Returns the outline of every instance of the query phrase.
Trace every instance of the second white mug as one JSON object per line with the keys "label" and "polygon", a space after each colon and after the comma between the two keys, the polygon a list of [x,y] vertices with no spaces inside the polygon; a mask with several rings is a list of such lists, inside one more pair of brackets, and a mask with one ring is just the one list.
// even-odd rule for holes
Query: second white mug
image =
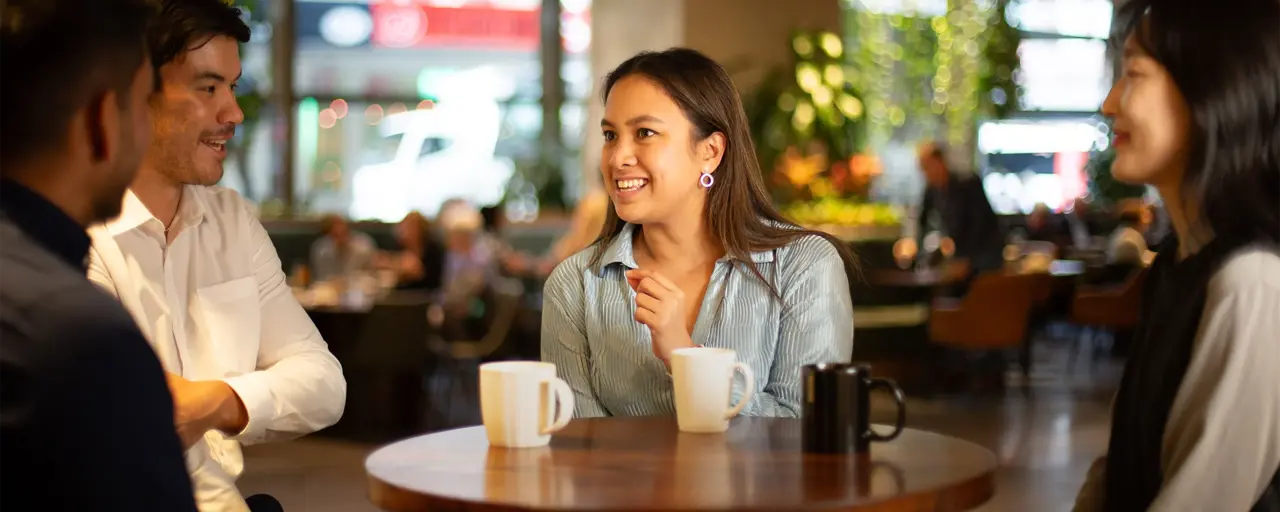
{"label": "second white mug", "polygon": [[[754,375],[751,369],[743,363],[736,361],[736,354],[733,350],[707,347],[676,349],[672,354],[671,364],[679,431],[695,433],[718,433],[728,430],[729,420],[739,414],[754,394]],[[730,407],[734,371],[740,371],[745,376],[745,387],[737,405]]]}
{"label": "second white mug", "polygon": [[573,415],[575,404],[573,392],[566,382],[556,377],[555,364],[540,362],[511,361],[484,364],[480,366],[480,393],[482,419],[490,445],[515,448],[543,446],[548,444],[551,434],[565,427]]}

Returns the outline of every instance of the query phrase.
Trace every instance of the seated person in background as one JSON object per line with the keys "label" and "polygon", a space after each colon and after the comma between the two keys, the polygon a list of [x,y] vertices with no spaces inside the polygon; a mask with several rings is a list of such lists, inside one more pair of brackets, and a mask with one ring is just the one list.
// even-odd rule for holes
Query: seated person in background
{"label": "seated person in background", "polygon": [[1092,234],[1094,230],[1090,224],[1089,215],[1090,207],[1088,202],[1082,197],[1078,197],[1073,201],[1072,208],[1064,216],[1066,228],[1070,236],[1071,244],[1075,249],[1084,250],[1090,249],[1093,245]]}
{"label": "seated person in background", "polygon": [[1148,247],[1154,247],[1160,245],[1166,237],[1170,235],[1172,231],[1171,221],[1167,211],[1162,204],[1154,202],[1146,205],[1148,211],[1150,220],[1144,234]]}
{"label": "seated person in background", "polygon": [[476,308],[476,304],[484,300],[491,286],[499,277],[497,261],[492,243],[483,230],[483,219],[479,211],[465,201],[449,201],[443,206],[437,218],[437,224],[444,239],[445,250],[441,301],[445,314],[442,329],[447,340],[478,340],[489,326],[485,324],[483,315],[487,308]]}
{"label": "seated person in background", "polygon": [[1119,213],[1119,225],[1113,232],[1109,239],[1106,252],[1106,264],[1111,265],[1129,265],[1138,266],[1143,264],[1143,255],[1147,252],[1148,248],[1145,237],[1145,233],[1150,223],[1150,213],[1142,204],[1127,204],[1122,207]]}
{"label": "seated person in background", "polygon": [[436,220],[445,241],[445,251],[443,277],[443,286],[446,304],[458,304],[475,297],[484,289],[496,272],[494,249],[483,232],[483,220],[480,212],[467,202],[446,202]]}
{"label": "seated person in background", "polygon": [[[953,172],[947,160],[947,148],[942,142],[932,142],[921,145],[918,151],[918,161],[927,183],[922,202],[919,223],[918,237],[922,239],[932,232],[940,232],[954,241],[954,257],[969,261],[974,276],[983,271],[998,269],[1003,266],[1004,237],[999,226],[997,217],[992,209],[980,179],[971,173],[962,174]],[[921,239],[918,247],[925,247]]]}
{"label": "seated person in background", "polygon": [[431,234],[429,222],[420,212],[412,211],[395,227],[395,234],[401,251],[376,255],[375,260],[375,267],[394,270],[398,277],[397,289],[413,290],[440,291],[443,282],[444,254],[443,245]]}
{"label": "seated person in background", "polygon": [[606,77],[601,173],[612,203],[598,242],[558,264],[544,288],[542,355],[575,392],[577,417],[605,416],[672,415],[675,410],[668,362],[674,350],[698,345],[730,349],[755,372],[755,394],[743,409],[743,415],[798,417],[802,406],[801,366],[812,363],[850,361],[854,328],[849,281],[856,271],[848,246],[827,234],[804,229],[785,220],[774,206],[764,187],[739,94],[725,71],[712,60],[692,49],[641,53],[623,63]]}
{"label": "seated person in background", "polygon": [[1034,207],[1031,213],[1026,216],[1026,230],[1027,240],[1032,241],[1040,241],[1057,243],[1061,237],[1061,231],[1056,224],[1051,210],[1045,203],[1037,203]]}
{"label": "seated person in background", "polygon": [[322,236],[313,243],[311,249],[311,260],[315,280],[320,281],[342,277],[371,270],[376,249],[373,239],[364,233],[351,231],[348,222],[338,214],[328,214],[321,219],[321,230]]}

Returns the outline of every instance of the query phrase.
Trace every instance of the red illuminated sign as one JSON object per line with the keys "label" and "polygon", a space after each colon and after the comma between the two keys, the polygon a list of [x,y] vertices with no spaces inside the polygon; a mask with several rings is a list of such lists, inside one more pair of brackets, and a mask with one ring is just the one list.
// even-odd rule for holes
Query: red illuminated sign
{"label": "red illuminated sign", "polygon": [[538,10],[509,10],[480,7],[439,7],[417,4],[393,4],[384,2],[369,4],[374,23],[372,42],[375,46],[401,48],[431,46],[448,46],[495,47],[536,50],[539,41],[540,23]]}

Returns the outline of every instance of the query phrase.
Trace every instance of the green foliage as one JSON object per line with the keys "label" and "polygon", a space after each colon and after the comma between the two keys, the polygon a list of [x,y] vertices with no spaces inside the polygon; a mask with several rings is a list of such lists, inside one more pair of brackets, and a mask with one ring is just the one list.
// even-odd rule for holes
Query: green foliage
{"label": "green foliage", "polygon": [[1019,30],[1008,23],[1006,13],[1010,0],[997,0],[997,7],[992,14],[985,46],[983,50],[983,63],[979,90],[983,93],[981,100],[984,110],[997,119],[1004,119],[1017,110],[1021,89],[1014,79],[1015,74],[1020,66],[1018,48],[1022,38]]}
{"label": "green foliage", "polygon": [[[245,118],[243,123],[246,134],[260,119],[267,99],[263,93],[255,88],[242,87],[237,90],[237,99]],[[238,0],[238,4],[240,8],[254,18],[245,21],[249,22],[260,18],[266,14],[259,11],[260,4],[259,0]],[[246,45],[242,43],[238,46],[242,60],[246,52]],[[230,4],[234,0],[227,0]]]}
{"label": "green foliage", "polygon": [[[253,200],[263,199],[258,191],[254,191],[248,171],[248,156],[254,131],[261,120],[267,101],[266,95],[256,88],[246,87],[239,87],[236,91],[236,99],[243,113],[244,117],[240,130],[241,136],[239,142],[230,147],[233,157],[237,163],[236,167],[241,177],[245,195]],[[256,0],[240,0],[237,5],[250,17],[256,17],[264,15],[259,12],[260,3]],[[242,43],[238,47],[242,60],[246,54],[247,45]],[[235,0],[227,0],[229,5],[236,5]],[[254,18],[247,18],[246,23],[251,22]]]}
{"label": "green foliage", "polygon": [[745,103],[753,139],[757,145],[757,153],[765,175],[771,174],[780,156],[790,147],[808,148],[817,146],[832,161],[845,160],[862,150],[865,133],[860,123],[865,109],[857,92],[847,79],[852,70],[845,63],[843,43],[835,34],[800,31],[793,34],[791,43],[794,65],[772,70],[756,91]]}
{"label": "green foliage", "polygon": [[1017,52],[1020,36],[1017,29],[1009,26],[1005,14],[1010,0],[983,2],[976,0],[951,0],[946,15],[930,16],[919,13],[880,13],[854,7],[847,10],[845,23],[849,45],[849,60],[855,71],[849,77],[867,105],[866,132],[869,143],[874,149],[901,138],[933,138],[943,129],[954,144],[961,144],[970,138],[978,120],[984,117],[1004,118],[1016,111],[1020,91],[1013,79],[1020,64]]}
{"label": "green foliage", "polygon": [[1125,199],[1142,197],[1146,191],[1145,186],[1128,184],[1118,180],[1111,174],[1111,167],[1115,157],[1114,148],[1110,148],[1092,153],[1086,165],[1086,171],[1090,181],[1090,190],[1094,202],[1102,206],[1112,205]]}
{"label": "green foliage", "polygon": [[[516,161],[516,171],[520,179],[513,179],[506,195],[520,192],[510,188],[515,185],[526,183],[532,185],[535,190],[539,208],[545,210],[567,210],[571,205],[566,196],[566,183],[561,165],[556,158],[536,157]],[[504,203],[509,198],[504,197]]]}

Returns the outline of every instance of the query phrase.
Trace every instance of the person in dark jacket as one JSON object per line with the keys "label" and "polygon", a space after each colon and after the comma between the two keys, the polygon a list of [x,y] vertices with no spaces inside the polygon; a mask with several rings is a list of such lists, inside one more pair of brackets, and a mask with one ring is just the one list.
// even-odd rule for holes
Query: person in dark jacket
{"label": "person in dark jacket", "polygon": [[1140,316],[1113,409],[1108,453],[1091,469],[1077,502],[1077,511],[1280,511],[1280,330],[1280,130],[1280,3],[1275,0],[1239,0],[1227,6],[1193,0],[1131,0],[1121,7],[1118,41],[1123,41],[1123,73],[1103,104],[1103,113],[1112,118],[1116,158],[1110,171],[1120,181],[1154,186],[1167,209],[1175,233],[1162,244],[1145,280]]}
{"label": "person in dark jacket", "polygon": [[10,0],[4,3],[0,30],[0,260],[0,436],[4,441],[0,456],[0,510],[80,510],[195,511],[195,502],[175,425],[174,406],[160,363],[125,309],[86,279],[86,260],[91,242],[85,226],[119,215],[124,194],[150,141],[148,98],[156,84],[142,36],[151,10],[141,0]]}
{"label": "person in dark jacket", "polygon": [[968,260],[973,276],[983,271],[997,269],[1003,265],[1002,253],[1004,240],[998,221],[979,178],[972,174],[955,173],[948,162],[947,148],[942,142],[931,142],[920,146],[918,153],[919,164],[927,183],[920,212],[918,236],[922,238],[932,232],[939,232],[954,242],[954,258]]}

